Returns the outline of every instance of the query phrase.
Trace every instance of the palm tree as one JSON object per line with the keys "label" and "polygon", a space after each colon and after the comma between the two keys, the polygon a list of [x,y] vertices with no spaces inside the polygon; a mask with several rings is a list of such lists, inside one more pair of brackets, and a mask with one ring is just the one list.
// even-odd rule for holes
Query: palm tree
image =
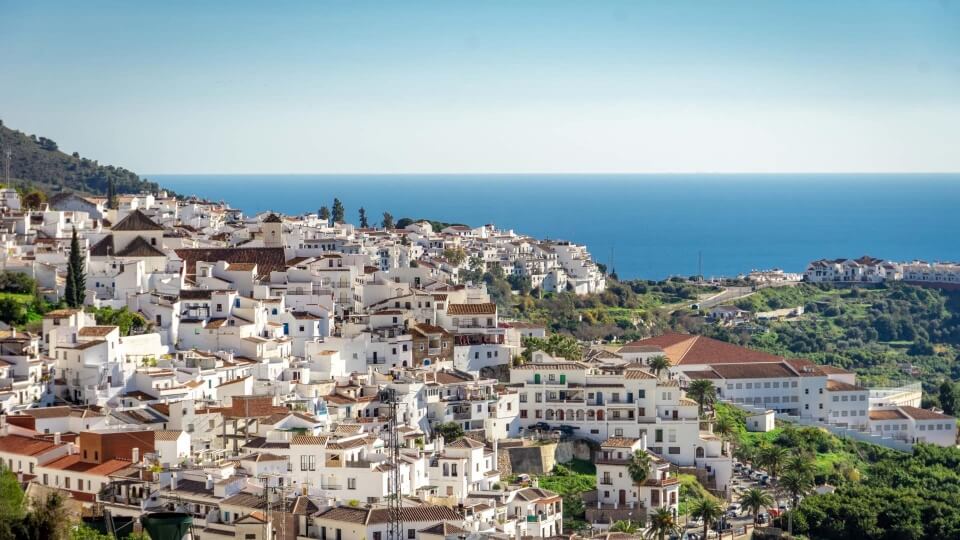
{"label": "palm tree", "polygon": [[644,450],[636,450],[631,457],[628,467],[628,472],[634,482],[638,484],[641,484],[648,478],[650,466],[653,460],[650,455]]}
{"label": "palm tree", "polygon": [[610,529],[611,532],[619,532],[631,534],[635,534],[638,530],[637,524],[629,520],[619,520],[612,525]]}
{"label": "palm tree", "polygon": [[705,379],[698,379],[691,382],[686,391],[687,396],[694,400],[698,403],[698,408],[699,416],[703,417],[705,408],[716,402],[716,389],[712,381]]}
{"label": "palm tree", "polygon": [[714,420],[713,427],[713,432],[720,437],[722,441],[729,441],[734,431],[734,423],[729,417],[723,416],[725,417],[720,417]]}
{"label": "palm tree", "polygon": [[650,518],[650,524],[644,536],[651,540],[655,538],[662,540],[668,535],[678,532],[680,528],[672,511],[667,507],[659,507]]}
{"label": "palm tree", "polygon": [[761,448],[759,455],[759,460],[761,464],[767,471],[773,479],[776,479],[789,456],[788,449],[779,446],[774,445]]}
{"label": "palm tree", "polygon": [[736,447],[733,452],[733,457],[742,463],[752,463],[756,459],[757,453],[753,447],[745,445],[741,445]]}
{"label": "palm tree", "polygon": [[753,522],[756,523],[760,512],[762,508],[771,506],[775,503],[773,497],[768,493],[758,488],[751,488],[740,495],[739,501],[743,508],[750,510],[753,516]]}
{"label": "palm tree", "polygon": [[790,473],[794,473],[812,478],[815,476],[816,468],[813,457],[800,452],[797,452],[787,458],[782,467],[783,474]]}
{"label": "palm tree", "polygon": [[788,517],[788,532],[792,537],[792,516],[797,507],[800,498],[810,492],[814,486],[814,481],[812,475],[801,474],[791,471],[786,473],[781,477],[779,485],[781,489],[791,497],[792,505]]}
{"label": "palm tree", "polygon": [[650,359],[648,364],[649,368],[653,371],[655,375],[659,378],[662,371],[669,370],[671,364],[669,360],[666,356],[662,355],[658,355]]}
{"label": "palm tree", "polygon": [[703,538],[707,538],[710,524],[721,517],[723,515],[723,511],[719,504],[713,499],[708,497],[704,497],[697,500],[690,509],[690,513],[693,517],[698,518],[703,520]]}

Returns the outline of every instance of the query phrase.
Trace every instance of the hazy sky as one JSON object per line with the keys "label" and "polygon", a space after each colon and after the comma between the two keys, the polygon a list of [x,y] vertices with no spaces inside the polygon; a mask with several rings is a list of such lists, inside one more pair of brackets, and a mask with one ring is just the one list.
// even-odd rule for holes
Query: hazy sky
{"label": "hazy sky", "polygon": [[147,173],[202,172],[647,172],[960,171],[960,3],[945,1],[717,1],[689,2],[540,1],[224,2],[35,2],[0,0],[0,117],[11,127],[53,138],[64,149]]}

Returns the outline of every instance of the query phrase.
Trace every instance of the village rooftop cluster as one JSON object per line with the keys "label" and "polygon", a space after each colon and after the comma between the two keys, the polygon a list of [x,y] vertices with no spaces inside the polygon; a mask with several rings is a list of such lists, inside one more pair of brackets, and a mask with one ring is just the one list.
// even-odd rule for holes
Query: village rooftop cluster
{"label": "village rooftop cluster", "polygon": [[[270,212],[247,217],[223,204],[151,194],[120,196],[116,208],[107,209],[106,200],[69,194],[55,197],[43,211],[22,211],[15,190],[1,190],[4,269],[30,274],[50,301],[64,297],[73,231],[77,233],[85,269],[84,306],[128,310],[142,316],[150,327],[123,336],[118,326],[98,325],[93,314],[79,307],[45,313],[40,332],[0,330],[0,460],[32,488],[58,489],[81,505],[107,508],[113,516],[134,516],[173,509],[193,515],[195,538],[385,540],[393,516],[387,503],[400,497],[400,519],[407,538],[547,538],[563,535],[563,498],[524,475],[532,447],[557,442],[571,444],[597,464],[597,492],[585,501],[587,520],[600,530],[623,518],[642,522],[658,508],[678,512],[680,486],[675,471],[688,471],[715,494],[730,495],[734,467],[729,447],[685,390],[696,380],[712,380],[720,399],[747,410],[750,430],[770,430],[776,417],[899,448],[918,442],[954,445],[957,422],[944,414],[921,409],[919,388],[869,389],[859,385],[853,373],[686,334],[665,334],[616,347],[589,345],[579,359],[533,350],[523,362],[526,338],[549,338],[545,326],[503,319],[485,284],[464,279],[465,271],[498,267],[542,290],[586,294],[603,291],[606,278],[583,245],[539,240],[491,226],[451,226],[439,231],[423,220],[400,229],[362,228],[309,216],[285,216]],[[636,453],[649,456],[647,477],[638,482],[628,470]]]}

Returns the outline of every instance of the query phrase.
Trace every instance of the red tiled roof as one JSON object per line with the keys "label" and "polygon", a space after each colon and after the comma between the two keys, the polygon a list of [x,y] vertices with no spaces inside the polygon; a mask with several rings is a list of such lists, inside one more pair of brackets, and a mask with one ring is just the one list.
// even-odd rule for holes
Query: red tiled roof
{"label": "red tiled roof", "polygon": [[886,410],[873,410],[869,411],[870,420],[902,420],[908,418],[902,413],[895,409],[890,409]]}
{"label": "red tiled roof", "polygon": [[780,362],[782,357],[720,341],[709,337],[675,333],[671,333],[633,342],[626,346],[652,345],[662,348],[664,352],[673,365],[688,365],[705,364],[709,365],[726,364]]}
{"label": "red tiled roof", "polygon": [[4,437],[0,437],[0,452],[3,452],[27,456],[33,456],[45,453],[58,447],[59,446],[51,442],[17,435],[8,435]]}
{"label": "red tiled roof", "polygon": [[197,261],[210,262],[225,261],[229,264],[242,263],[253,263],[257,265],[259,279],[267,278],[272,271],[286,271],[285,253],[283,248],[261,248],[240,247],[236,248],[187,248],[174,250],[177,256],[184,261],[187,275],[195,275]]}
{"label": "red tiled roof", "polygon": [[447,315],[492,315],[497,313],[496,304],[492,303],[480,303],[478,304],[449,304],[447,308]]}
{"label": "red tiled roof", "polygon": [[916,420],[945,420],[954,421],[955,419],[950,416],[930,410],[909,406],[901,406],[900,410],[909,417]]}

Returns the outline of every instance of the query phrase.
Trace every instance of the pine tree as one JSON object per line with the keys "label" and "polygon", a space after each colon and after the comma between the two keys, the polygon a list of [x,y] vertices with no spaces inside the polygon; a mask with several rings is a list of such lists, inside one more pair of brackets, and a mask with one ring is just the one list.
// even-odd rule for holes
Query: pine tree
{"label": "pine tree", "polygon": [[390,229],[394,228],[394,220],[393,215],[388,212],[383,212],[383,218],[382,225],[384,229]]}
{"label": "pine tree", "polygon": [[70,308],[77,308],[83,305],[85,298],[85,270],[77,232],[74,226],[72,236],[71,247],[68,261],[65,296],[65,301]]}
{"label": "pine tree", "polygon": [[113,178],[111,178],[108,183],[107,202],[107,209],[117,209],[117,196],[115,186],[115,182]]}
{"label": "pine tree", "polygon": [[333,223],[343,223],[345,220],[345,210],[343,205],[341,201],[337,198],[335,198],[333,203],[332,212]]}
{"label": "pine tree", "polygon": [[362,206],[359,210],[359,224],[360,228],[368,228],[369,226],[365,209]]}
{"label": "pine tree", "polygon": [[329,222],[330,217],[330,213],[329,209],[325,206],[322,206],[319,210],[319,219],[324,221]]}

